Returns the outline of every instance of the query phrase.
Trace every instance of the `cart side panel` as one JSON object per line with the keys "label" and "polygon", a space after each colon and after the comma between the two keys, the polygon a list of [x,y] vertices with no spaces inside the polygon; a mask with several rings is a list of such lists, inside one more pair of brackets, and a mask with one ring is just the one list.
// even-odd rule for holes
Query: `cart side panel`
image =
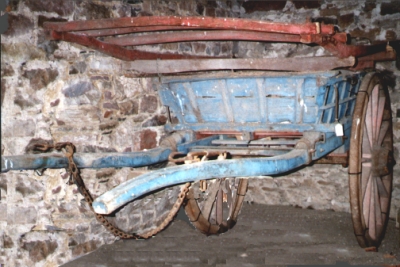
{"label": "cart side panel", "polygon": [[[334,122],[342,120],[346,117],[351,117],[354,107],[355,96],[358,90],[361,74],[334,75],[330,73],[313,73],[308,75],[302,74],[294,74],[278,76],[269,76],[241,77],[237,75],[233,77],[226,76],[215,78],[208,77],[193,79],[181,78],[166,82],[161,86],[160,93],[162,103],[177,117],[178,123],[166,125],[166,130],[175,130],[190,129],[196,131],[204,130],[211,131],[231,130],[242,131],[272,130],[277,131],[292,130],[301,132],[307,130],[332,131]],[[336,95],[338,95],[338,103],[336,103]]]}

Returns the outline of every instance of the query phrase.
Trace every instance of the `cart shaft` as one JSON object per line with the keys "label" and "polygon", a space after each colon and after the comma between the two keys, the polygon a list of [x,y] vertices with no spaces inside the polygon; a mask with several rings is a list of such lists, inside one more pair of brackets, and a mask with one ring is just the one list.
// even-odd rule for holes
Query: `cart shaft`
{"label": "cart shaft", "polygon": [[164,187],[188,182],[216,178],[245,177],[249,177],[281,174],[309,163],[311,159],[309,149],[295,149],[286,154],[273,157],[236,159],[228,160],[205,161],[186,165],[181,165],[163,169],[144,174],[126,182],[118,186],[99,197],[93,202],[93,207],[96,212],[102,214],[108,214],[127,203],[145,194]]}
{"label": "cart shaft", "polygon": [[[145,151],[121,153],[78,153],[74,154],[74,160],[76,163],[78,168],[106,168],[113,167],[117,168],[124,167],[138,167],[151,165],[160,162],[168,160],[168,156],[171,152],[170,148],[161,147],[153,149]],[[68,160],[62,153],[53,153],[51,154],[37,154],[14,156],[5,156],[1,158],[1,172],[6,172],[12,170],[33,170],[47,168],[68,168]]]}

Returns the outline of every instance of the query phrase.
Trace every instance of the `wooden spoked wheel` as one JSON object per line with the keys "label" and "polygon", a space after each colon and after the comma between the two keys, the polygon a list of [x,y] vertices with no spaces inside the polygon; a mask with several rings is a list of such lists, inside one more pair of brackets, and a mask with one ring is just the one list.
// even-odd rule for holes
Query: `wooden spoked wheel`
{"label": "wooden spoked wheel", "polygon": [[210,235],[223,233],[230,229],[236,224],[239,213],[241,209],[248,185],[248,179],[230,178],[226,178],[224,179],[215,179],[204,181],[200,181],[193,184],[189,190],[185,205],[185,211],[191,222],[199,231],[207,235]]}
{"label": "wooden spoked wheel", "polygon": [[364,78],[362,82],[357,97],[353,117],[350,146],[349,159],[349,179],[350,201],[353,225],[355,234],[358,242],[361,247],[378,247],[384,236],[387,223],[389,216],[393,174],[392,169],[394,163],[393,156],[392,123],[392,117],[388,92],[378,74],[374,73],[369,73]]}

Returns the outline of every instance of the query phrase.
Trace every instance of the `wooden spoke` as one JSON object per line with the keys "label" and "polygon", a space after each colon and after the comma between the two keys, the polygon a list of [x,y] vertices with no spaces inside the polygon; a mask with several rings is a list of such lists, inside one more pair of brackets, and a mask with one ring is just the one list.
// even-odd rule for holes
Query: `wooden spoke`
{"label": "wooden spoke", "polygon": [[372,136],[372,144],[374,144],[376,139],[377,125],[377,117],[378,111],[377,113],[378,107],[379,89],[379,85],[375,85],[372,91],[372,95],[371,93],[368,109],[369,111],[370,109],[370,115],[372,130],[371,128]]}
{"label": "wooden spoke", "polygon": [[[378,139],[380,131],[383,118],[384,109],[386,100],[385,97],[381,97],[379,98],[377,114],[376,125],[375,132],[376,132],[375,136],[375,140],[378,141]],[[378,144],[380,143],[375,143]]]}
{"label": "wooden spoke", "polygon": [[[369,140],[368,134],[369,133],[365,132],[362,137],[362,145],[363,149],[362,154],[363,152],[362,158],[365,159],[369,159],[370,162],[372,155],[372,148],[371,144]],[[368,155],[370,156],[365,156],[364,158],[364,155]]]}
{"label": "wooden spoke", "polygon": [[216,206],[215,210],[216,216],[216,224],[218,225],[222,224],[223,216],[223,191],[220,189],[218,192],[216,200]]}
{"label": "wooden spoke", "polygon": [[[374,217],[376,229],[380,230],[383,224],[382,221],[382,215],[380,199],[379,190],[377,186],[377,181],[381,179],[379,178],[375,179],[374,180],[374,190],[373,194],[374,198],[374,205],[375,213]],[[375,238],[373,239],[376,239],[376,235]]]}
{"label": "wooden spoke", "polygon": [[376,183],[379,195],[382,198],[388,198],[389,196],[389,192],[388,194],[387,190],[382,181],[380,178],[376,178]]}
{"label": "wooden spoke", "polygon": [[368,204],[364,206],[364,214],[367,210],[368,214],[368,224],[366,225],[368,229],[369,234],[372,239],[376,239],[376,224],[375,219],[376,221],[376,215],[375,211],[376,205],[375,201],[376,199],[374,195],[375,191],[375,183],[374,183],[371,178],[369,181],[370,187],[368,191]]}
{"label": "wooden spoke", "polygon": [[[370,207],[371,205],[371,190],[372,184],[371,179],[368,178],[368,183],[367,181],[366,189],[363,200],[363,206],[365,207]],[[363,209],[363,213],[365,222],[366,229],[367,228],[369,227],[370,215],[370,209],[368,208],[367,209]]]}
{"label": "wooden spoke", "polygon": [[373,119],[372,108],[372,104],[370,101],[368,104],[366,117],[365,118],[365,125],[366,131],[364,131],[364,134],[366,134],[368,138],[369,144],[372,149],[373,145],[373,123],[372,125]]}
{"label": "wooden spoke", "polygon": [[362,180],[361,182],[362,194],[361,192],[362,200],[364,201],[367,188],[368,183],[370,179],[369,179],[371,175],[371,171],[369,167],[363,167],[363,171],[361,175]]}
{"label": "wooden spoke", "polygon": [[387,121],[383,121],[381,125],[381,129],[379,135],[377,143],[377,145],[382,145],[383,143],[383,141],[385,137],[386,136],[389,129],[391,130],[391,122]]}

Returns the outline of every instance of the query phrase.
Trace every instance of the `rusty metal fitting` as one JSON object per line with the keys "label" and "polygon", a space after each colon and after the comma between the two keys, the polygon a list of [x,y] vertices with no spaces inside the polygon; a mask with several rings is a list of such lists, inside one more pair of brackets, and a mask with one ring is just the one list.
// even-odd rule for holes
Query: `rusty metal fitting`
{"label": "rusty metal fitting", "polygon": [[222,153],[224,153],[224,151],[195,151],[187,154],[187,156],[189,160],[193,160],[195,156],[205,156],[206,158],[214,156],[218,156]]}
{"label": "rusty metal fitting", "polygon": [[[186,154],[179,152],[171,152],[169,156],[168,157],[168,161],[175,163],[184,163],[187,158]],[[175,158],[176,156],[180,156],[180,158]]]}
{"label": "rusty metal fitting", "polygon": [[48,144],[42,143],[38,143],[40,144],[35,144],[33,148],[33,150],[38,150],[44,152],[48,151],[49,149],[55,147],[53,146]]}

